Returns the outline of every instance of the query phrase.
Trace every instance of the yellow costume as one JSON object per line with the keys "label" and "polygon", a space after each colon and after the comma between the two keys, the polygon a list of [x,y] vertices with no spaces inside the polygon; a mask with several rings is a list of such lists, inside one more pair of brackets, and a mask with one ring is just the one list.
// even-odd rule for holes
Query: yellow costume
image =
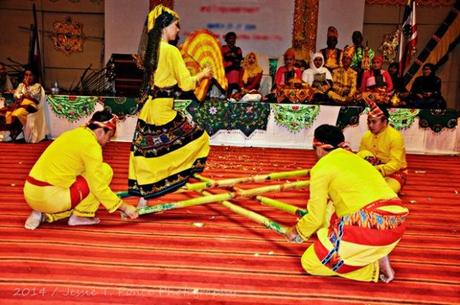
{"label": "yellow costume", "polygon": [[93,217],[101,203],[110,213],[118,209],[122,202],[111,190],[109,186],[112,178],[113,172],[109,165],[103,162],[102,148],[98,142],[93,131],[85,127],[81,127],[62,133],[43,153],[33,167],[24,186],[24,194],[26,201],[32,209],[44,213],[47,221],[50,222],[69,217],[72,212],[75,216],[87,217]]}
{"label": "yellow costume", "polygon": [[28,86],[23,83],[20,83],[15,91],[14,96],[16,100],[15,105],[10,110],[6,111],[5,116],[5,125],[11,125],[16,117],[18,119],[22,126],[25,126],[27,119],[27,115],[37,111],[37,106],[40,101],[42,96],[43,90],[42,86],[38,82],[31,86]]}
{"label": "yellow costume", "polygon": [[[204,168],[209,149],[209,137],[207,133],[193,122],[189,120],[173,109],[174,93],[178,87],[186,92],[196,87],[197,78],[191,75],[184,62],[179,50],[161,38],[158,49],[159,55],[156,68],[153,77],[153,85],[149,92],[149,96],[140,113],[132,143],[129,164],[129,193],[146,198],[152,198],[173,191],[185,184],[190,176],[197,172],[201,172]],[[149,31],[152,30],[150,26],[161,22],[154,21],[150,22],[152,18],[161,19],[164,11],[177,18],[176,13],[158,5],[149,15]]]}
{"label": "yellow costume", "polygon": [[362,137],[358,155],[365,159],[376,158],[376,159],[373,163],[377,169],[386,179],[394,191],[398,191],[404,184],[407,177],[406,169],[407,165],[404,140],[401,134],[394,128],[388,125],[385,129],[376,135],[369,131],[366,132]]}
{"label": "yellow costume", "polygon": [[[378,281],[379,267],[378,260],[391,252],[399,241],[404,230],[404,220],[408,210],[400,205],[400,201],[396,194],[391,190],[373,166],[363,160],[351,152],[337,148],[321,158],[311,170],[310,199],[308,203],[308,214],[301,218],[296,227],[300,236],[305,240],[316,232],[318,239],[307,250],[301,258],[302,265],[307,272],[314,275],[330,276],[335,275],[361,281]],[[328,199],[332,204],[335,212],[329,220],[327,216]]]}
{"label": "yellow costume", "polygon": [[332,89],[328,92],[328,96],[335,101],[339,103],[343,103],[347,102],[352,101],[356,93],[357,77],[357,72],[350,68],[349,67],[346,71],[343,67],[339,67],[334,70],[332,74],[333,84]]}

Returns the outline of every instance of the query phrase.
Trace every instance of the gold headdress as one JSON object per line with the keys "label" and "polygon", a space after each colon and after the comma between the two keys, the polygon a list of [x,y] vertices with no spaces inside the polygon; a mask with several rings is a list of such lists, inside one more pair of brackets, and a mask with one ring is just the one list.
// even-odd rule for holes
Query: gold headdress
{"label": "gold headdress", "polygon": [[154,9],[149,12],[148,17],[148,31],[149,31],[154,27],[156,19],[164,12],[166,12],[170,14],[176,18],[177,19],[179,19],[179,15],[177,13],[170,9],[160,4],[161,5],[157,5]]}

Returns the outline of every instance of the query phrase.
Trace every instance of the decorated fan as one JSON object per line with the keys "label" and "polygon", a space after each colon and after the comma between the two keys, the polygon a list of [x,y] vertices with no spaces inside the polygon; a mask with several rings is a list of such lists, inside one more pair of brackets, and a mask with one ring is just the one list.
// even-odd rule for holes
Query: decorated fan
{"label": "decorated fan", "polygon": [[[228,86],[227,80],[225,76],[225,72],[223,64],[223,60],[220,43],[210,31],[206,30],[198,30],[187,37],[181,48],[181,53],[188,68],[193,76],[206,66],[211,68],[213,73],[213,77],[221,88],[226,91]],[[206,96],[212,81],[209,79],[203,79],[194,91],[195,95],[199,101],[203,101]]]}

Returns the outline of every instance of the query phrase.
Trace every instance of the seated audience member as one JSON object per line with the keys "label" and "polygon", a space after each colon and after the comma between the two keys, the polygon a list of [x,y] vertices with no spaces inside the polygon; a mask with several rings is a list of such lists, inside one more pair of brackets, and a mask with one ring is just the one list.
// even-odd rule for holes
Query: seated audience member
{"label": "seated audience member", "polygon": [[328,101],[327,92],[332,86],[332,77],[330,71],[324,67],[324,62],[323,55],[320,53],[313,54],[311,59],[310,68],[306,70],[302,73],[302,81],[303,81],[315,89],[315,93],[313,97],[313,102],[324,102]]}
{"label": "seated audience member", "polygon": [[63,133],[49,145],[32,168],[24,185],[24,196],[27,203],[33,210],[25,223],[25,228],[32,230],[37,228],[44,222],[52,222],[62,219],[68,218],[68,225],[72,226],[83,225],[93,225],[99,223],[99,219],[94,216],[101,204],[111,213],[121,209],[129,218],[137,218],[138,214],[135,207],[123,202],[109,187],[113,174],[113,170],[108,164],[103,162],[103,148],[110,140],[116,131],[117,117],[112,115],[108,110],[95,112],[88,124]]}
{"label": "seated audience member", "polygon": [[358,154],[360,156],[375,166],[385,179],[387,183],[394,192],[398,193],[404,185],[407,179],[407,166],[404,139],[399,131],[398,131],[388,124],[389,114],[386,108],[380,108],[371,100],[366,100],[371,108],[367,120],[369,130],[362,137]]}
{"label": "seated audience member", "polygon": [[363,46],[363,41],[364,39],[362,33],[359,31],[354,31],[352,35],[352,39],[353,45],[344,47],[344,51],[351,55],[352,59],[351,67],[358,72],[358,76],[357,83],[360,87],[362,76],[364,71],[370,69],[370,66],[375,54],[373,50],[367,46]]}
{"label": "seated audience member", "polygon": [[252,92],[256,92],[259,90],[263,74],[263,71],[258,62],[257,55],[253,52],[249,52],[244,59],[242,64],[243,68],[242,83],[243,86],[242,91],[244,93]]}
{"label": "seated audience member", "polygon": [[232,32],[228,32],[224,37],[226,44],[222,46],[222,52],[226,77],[228,81],[228,97],[232,94],[240,91],[241,87],[241,81],[242,71],[241,62],[243,59],[242,52],[241,48],[235,45],[237,37],[236,33]]}
{"label": "seated audience member", "polygon": [[13,90],[13,86],[9,77],[7,73],[6,66],[2,63],[0,61],[0,93],[5,92],[10,92]]}
{"label": "seated audience member", "polygon": [[31,69],[26,68],[23,74],[23,81],[18,86],[14,93],[15,102],[11,105],[2,110],[2,114],[4,117],[6,129],[11,133],[4,138],[5,141],[15,140],[22,131],[26,123],[28,114],[36,112],[44,91],[41,85],[35,82],[35,76]]}
{"label": "seated audience member", "polygon": [[345,53],[342,58],[342,66],[335,69],[332,74],[333,84],[332,89],[328,93],[329,98],[335,102],[341,104],[346,104],[351,102],[354,100],[357,89],[357,84],[356,86],[357,78],[357,72],[353,70],[350,66],[351,62],[351,57]]}
{"label": "seated audience member", "polygon": [[446,102],[441,94],[441,79],[435,75],[434,71],[435,67],[432,63],[428,63],[423,65],[422,72],[422,76],[417,77],[414,81],[411,87],[410,106],[417,108],[446,108]]}
{"label": "seated audience member", "polygon": [[301,70],[295,66],[295,62],[296,62],[295,58],[296,54],[294,49],[290,48],[285,52],[284,56],[284,66],[279,67],[276,72],[275,77],[275,88],[280,88],[284,86],[288,86],[291,80],[297,81],[301,81]]}
{"label": "seated audience member", "polygon": [[336,28],[332,26],[329,26],[327,34],[327,48],[325,48],[320,50],[324,58],[325,62],[324,66],[332,73],[334,69],[338,68],[340,66],[342,51],[341,49],[336,48],[338,41],[338,32]]}
{"label": "seated audience member", "polygon": [[[380,174],[369,164],[351,152],[343,149],[344,136],[339,128],[329,125],[322,125],[314,130],[313,147],[318,160],[311,170],[310,177],[310,198],[307,205],[308,213],[299,220],[296,225],[288,229],[287,238],[291,241],[300,242],[308,240],[314,233],[317,237],[301,257],[301,265],[307,273],[317,276],[337,276],[358,281],[374,282],[381,281],[387,283],[394,279],[395,273],[391,266],[389,256],[400,240],[405,230],[405,220],[409,212],[402,204],[401,200],[388,186]],[[331,204],[333,209],[328,209]]]}
{"label": "seated audience member", "polygon": [[389,73],[392,79],[393,85],[393,91],[391,99],[391,102],[392,106],[404,106],[406,103],[409,93],[404,84],[402,79],[399,75],[399,64],[398,62],[394,62],[389,65],[388,69],[388,73]]}
{"label": "seated audience member", "polygon": [[388,104],[390,101],[390,96],[393,89],[393,85],[391,77],[388,72],[382,69],[383,57],[378,55],[373,58],[371,70],[366,70],[363,74],[361,85],[361,91],[363,95],[368,94],[372,94],[375,98],[375,102],[378,104]]}
{"label": "seated audience member", "polygon": [[392,62],[388,67],[388,72],[390,75],[392,80],[394,93],[395,94],[407,93],[407,89],[405,87],[401,77],[399,75],[399,63],[397,62]]}

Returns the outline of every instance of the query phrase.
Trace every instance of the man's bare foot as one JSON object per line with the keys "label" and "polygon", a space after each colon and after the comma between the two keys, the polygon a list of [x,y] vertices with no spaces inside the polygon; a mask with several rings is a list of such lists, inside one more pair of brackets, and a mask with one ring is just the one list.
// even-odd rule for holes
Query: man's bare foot
{"label": "man's bare foot", "polygon": [[24,225],[26,229],[33,230],[39,227],[42,222],[44,222],[44,218],[41,212],[34,210],[33,210],[26,220],[25,225]]}
{"label": "man's bare foot", "polygon": [[395,277],[395,273],[391,266],[391,264],[388,256],[385,256],[379,260],[380,273],[379,277],[382,282],[387,283],[391,282],[394,278]]}
{"label": "man's bare foot", "polygon": [[96,217],[82,217],[74,215],[71,215],[68,221],[68,225],[71,226],[90,225],[94,225],[100,223],[100,219]]}

